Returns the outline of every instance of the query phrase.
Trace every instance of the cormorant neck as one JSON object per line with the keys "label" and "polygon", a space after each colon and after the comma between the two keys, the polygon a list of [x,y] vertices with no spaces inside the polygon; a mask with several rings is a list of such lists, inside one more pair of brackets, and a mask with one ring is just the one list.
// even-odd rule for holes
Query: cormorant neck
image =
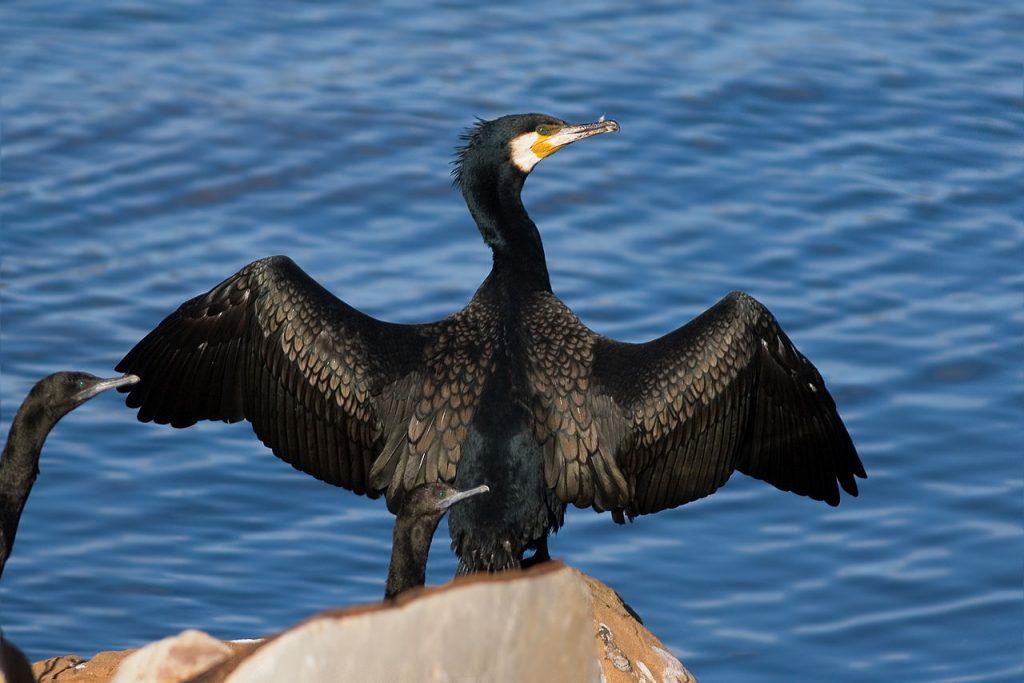
{"label": "cormorant neck", "polygon": [[11,683],[34,683],[36,678],[28,661],[23,653],[0,633],[0,680],[5,680]]}
{"label": "cormorant neck", "polygon": [[[0,462],[0,543],[0,560],[6,560],[12,545],[22,511],[38,474],[39,455],[47,436],[57,421],[39,402],[28,401],[21,406],[13,421]],[[4,563],[0,561],[0,574]]]}
{"label": "cormorant neck", "polygon": [[521,191],[527,175],[507,164],[496,168],[474,169],[462,174],[462,187],[464,198],[485,242],[492,250],[494,258],[494,272],[512,275],[520,286],[550,291],[551,287],[542,243],[539,232],[522,204]]}
{"label": "cormorant neck", "polygon": [[384,599],[393,598],[408,589],[425,584],[427,559],[433,534],[440,520],[433,521],[422,517],[409,519],[400,515],[396,519],[393,535],[393,543]]}

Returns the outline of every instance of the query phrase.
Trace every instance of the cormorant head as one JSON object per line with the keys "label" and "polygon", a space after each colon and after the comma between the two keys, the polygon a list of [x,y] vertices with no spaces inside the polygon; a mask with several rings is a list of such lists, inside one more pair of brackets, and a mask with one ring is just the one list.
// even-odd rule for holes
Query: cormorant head
{"label": "cormorant head", "polygon": [[488,492],[490,488],[486,485],[482,485],[463,491],[443,482],[434,482],[421,485],[411,491],[400,511],[399,516],[409,518],[415,517],[433,519],[436,525],[451,506],[457,503],[476,495]]}
{"label": "cormorant head", "polygon": [[102,379],[91,374],[82,372],[66,371],[52,374],[37,382],[31,390],[26,402],[31,401],[41,407],[56,421],[78,406],[97,395],[107,390],[136,383],[140,379],[134,375],[126,375],[114,378]]}
{"label": "cormorant head", "polygon": [[614,120],[605,120],[584,124],[572,124],[544,114],[531,113],[504,116],[490,121],[481,120],[463,135],[467,143],[459,149],[453,173],[456,182],[465,192],[468,179],[482,174],[489,175],[498,170],[499,176],[506,166],[524,179],[541,159],[576,141],[599,134],[618,131],[620,126]]}

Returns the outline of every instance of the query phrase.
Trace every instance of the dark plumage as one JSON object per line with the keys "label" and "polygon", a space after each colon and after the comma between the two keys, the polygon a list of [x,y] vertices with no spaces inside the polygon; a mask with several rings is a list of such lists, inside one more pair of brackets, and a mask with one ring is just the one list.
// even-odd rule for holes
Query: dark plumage
{"label": "dark plumage", "polygon": [[424,584],[429,549],[433,535],[442,517],[452,506],[473,496],[488,492],[489,488],[485,484],[462,492],[443,481],[420,485],[409,493],[397,512],[393,535],[393,543],[384,598],[392,598],[407,590]]}
{"label": "dark plumage", "polygon": [[681,505],[714,492],[737,470],[798,494],[837,505],[840,486],[853,496],[865,471],[819,373],[788,339],[768,310],[750,296],[735,292],[683,327],[647,344],[625,344],[593,333],[552,293],[540,235],[520,200],[526,175],[540,159],[574,140],[619,129],[612,120],[575,127],[544,115],[528,113],[481,123],[470,131],[454,172],[470,211],[494,258],[493,269],[466,307],[441,322],[399,326],[371,318],[331,295],[285,256],[257,260],[209,291],[183,304],[131,350],[117,367],[142,377],[126,399],[140,419],[186,427],[199,420],[250,421],[259,438],[290,464],[327,482],[373,497],[385,494],[391,510],[406,493],[424,482],[445,481],[461,488],[483,483],[491,485],[492,494],[470,500],[451,511],[449,527],[462,572],[519,566],[527,549],[545,560],[547,534],[561,525],[566,504],[611,511],[616,521]]}
{"label": "dark plumage", "polygon": [[7,683],[36,683],[36,678],[28,661],[23,653],[0,633],[0,682]]}
{"label": "dark plumage", "polygon": [[108,379],[101,379],[90,374],[79,372],[59,372],[46,377],[35,384],[22,404],[12,422],[0,464],[0,576],[10,553],[23,509],[39,471],[38,465],[41,451],[48,434],[63,416],[89,399],[109,389],[129,385],[137,381],[138,377],[130,376]]}

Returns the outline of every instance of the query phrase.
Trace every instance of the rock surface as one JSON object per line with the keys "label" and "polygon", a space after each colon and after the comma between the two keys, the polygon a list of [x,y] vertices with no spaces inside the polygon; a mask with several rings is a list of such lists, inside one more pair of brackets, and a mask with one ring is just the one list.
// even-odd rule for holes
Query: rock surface
{"label": "rock surface", "polygon": [[141,649],[126,657],[117,669],[111,683],[178,683],[198,675],[227,659],[233,654],[232,648],[223,642],[197,630],[186,630],[178,635],[160,640]]}
{"label": "rock surface", "polygon": [[[689,683],[696,680],[628,610],[614,591],[598,581],[554,561],[523,572],[466,576],[441,587],[409,591],[394,602],[323,612],[259,644],[223,643],[193,630],[134,651],[102,653],[88,661],[57,657],[34,665],[41,682],[72,683],[260,683],[267,681],[299,680],[310,683],[345,680],[385,681],[513,681],[534,680]],[[172,666],[171,662],[207,658],[190,670]]]}
{"label": "rock surface", "polygon": [[370,609],[343,610],[321,614],[269,640],[228,666],[200,679],[205,683],[271,683],[286,678],[314,683],[344,680],[387,681],[531,681],[598,680],[599,665],[593,654],[590,604],[585,585],[573,571],[554,566],[545,571],[501,581],[478,575],[439,589],[413,591],[400,597],[394,605]]}
{"label": "rock surface", "polygon": [[[37,662],[33,666],[33,670],[40,683],[111,683],[122,664],[140,650],[135,648],[121,651],[104,651],[89,659],[74,655],[59,656]],[[233,653],[251,650],[254,644],[222,641],[206,636],[230,648]],[[164,641],[158,641],[143,649]]]}
{"label": "rock surface", "polygon": [[592,597],[593,629],[605,679],[610,683],[696,683],[696,679],[667,649],[662,642],[637,620],[615,591],[599,581],[580,572],[575,572],[587,586]]}

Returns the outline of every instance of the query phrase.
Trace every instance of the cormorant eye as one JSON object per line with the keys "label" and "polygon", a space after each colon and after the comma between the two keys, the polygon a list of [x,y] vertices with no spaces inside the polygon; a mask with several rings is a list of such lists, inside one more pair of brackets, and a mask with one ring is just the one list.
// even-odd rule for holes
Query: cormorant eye
{"label": "cormorant eye", "polygon": [[86,384],[85,380],[80,379],[79,381],[78,379],[77,385],[79,389],[84,389],[86,385]]}
{"label": "cormorant eye", "polygon": [[440,499],[444,498],[445,494],[444,495],[444,491],[440,490],[437,493],[437,498]]}
{"label": "cormorant eye", "polygon": [[548,127],[544,125],[538,125],[535,130],[536,133],[542,136],[548,136],[550,131]]}

